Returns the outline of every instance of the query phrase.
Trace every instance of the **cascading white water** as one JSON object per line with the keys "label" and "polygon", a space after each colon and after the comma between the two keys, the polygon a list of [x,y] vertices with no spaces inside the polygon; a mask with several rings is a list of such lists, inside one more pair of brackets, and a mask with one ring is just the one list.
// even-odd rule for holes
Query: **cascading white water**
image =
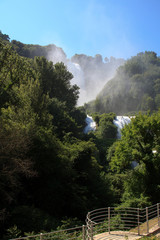
{"label": "cascading white water", "polygon": [[117,127],[117,138],[120,139],[121,137],[121,130],[125,125],[130,123],[131,121],[131,119],[127,116],[116,116],[116,117],[113,121],[114,125],[118,126]]}
{"label": "cascading white water", "polygon": [[96,129],[96,123],[91,116],[87,115],[87,119],[86,117],[85,121],[87,125],[84,129],[84,133],[86,134],[90,131],[95,131]]}
{"label": "cascading white water", "polygon": [[[118,116],[114,119],[113,123],[117,126],[117,138],[121,138],[121,129],[127,124],[131,122],[131,119],[127,116]],[[90,131],[95,131],[96,129],[96,124],[91,116],[87,115],[87,119],[86,117],[85,121],[87,125],[84,130],[84,133],[88,133]]]}
{"label": "cascading white water", "polygon": [[85,88],[85,82],[84,73],[80,65],[77,63],[72,62],[68,60],[67,62],[67,66],[68,70],[72,73],[74,77],[73,78],[71,81],[72,85],[75,84],[79,86],[77,87],[81,88],[79,90],[79,98],[77,104],[79,106],[83,105],[85,101],[86,102],[87,102],[88,96],[87,97],[87,92]]}
{"label": "cascading white water", "polygon": [[[125,125],[130,123],[132,119],[127,116],[116,116],[116,117],[113,122],[117,127],[117,138],[120,139],[121,137],[121,130]],[[85,121],[87,125],[84,130],[85,135],[86,134],[90,131],[95,131],[96,129],[96,124],[91,116],[87,115],[87,119],[86,117]],[[131,166],[133,168],[134,168],[138,165],[137,161],[132,161]]]}

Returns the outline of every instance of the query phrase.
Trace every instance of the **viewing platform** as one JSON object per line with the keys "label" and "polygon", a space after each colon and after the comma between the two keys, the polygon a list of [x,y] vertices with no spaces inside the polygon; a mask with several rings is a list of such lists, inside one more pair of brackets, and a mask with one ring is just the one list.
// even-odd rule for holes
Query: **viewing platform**
{"label": "viewing platform", "polygon": [[155,204],[155,205],[141,209],[139,208],[130,208],[114,207],[102,208],[94,210],[88,213],[86,223],[87,221],[88,240],[122,239],[139,239],[145,236],[149,236],[149,235],[158,233],[160,229],[160,207],[159,203]]}

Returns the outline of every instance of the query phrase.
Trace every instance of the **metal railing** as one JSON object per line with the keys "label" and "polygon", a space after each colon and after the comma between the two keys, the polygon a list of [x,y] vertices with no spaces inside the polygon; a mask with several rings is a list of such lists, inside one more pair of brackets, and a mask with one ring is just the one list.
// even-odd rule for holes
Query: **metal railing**
{"label": "metal railing", "polygon": [[131,234],[145,235],[152,231],[153,227],[158,226],[160,227],[160,204],[158,203],[156,204],[142,209],[138,208],[130,208],[114,207],[102,208],[91,211],[87,214],[86,221],[86,225],[78,227],[45,233],[41,233],[36,235],[24,237],[20,237],[15,239],[10,240],[70,240],[74,239],[79,240],[94,240],[94,236],[103,233],[108,232],[109,235],[112,232],[120,231],[124,231]]}
{"label": "metal railing", "polygon": [[141,209],[139,208],[127,208],[115,207],[102,208],[94,210],[88,213],[86,221],[87,225],[87,238],[93,240],[95,235],[106,232],[111,233],[111,231],[126,231],[132,234],[133,233],[139,235],[143,235],[148,234],[151,229],[156,225],[160,227],[160,207],[159,203],[152,206]]}
{"label": "metal railing", "polygon": [[75,240],[73,239],[80,240],[85,240],[87,239],[86,234],[86,227],[85,225],[77,227],[73,228],[72,228],[56,231],[51,232],[47,233],[42,233],[35,235],[25,237],[21,237],[13,239],[9,239],[12,240],[65,240],[63,239],[70,240]]}

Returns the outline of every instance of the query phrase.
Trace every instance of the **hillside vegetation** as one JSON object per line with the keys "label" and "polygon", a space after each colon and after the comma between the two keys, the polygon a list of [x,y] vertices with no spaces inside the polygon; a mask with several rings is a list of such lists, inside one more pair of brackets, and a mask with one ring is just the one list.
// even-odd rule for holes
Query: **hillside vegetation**
{"label": "hillside vegetation", "polygon": [[[122,132],[121,140],[116,140],[117,130],[113,123],[116,114],[113,112],[100,114],[95,112],[92,116],[96,122],[97,128],[95,132],[83,133],[86,115],[84,107],[77,108],[77,102],[79,95],[79,86],[71,84],[72,75],[63,63],[54,64],[43,56],[31,58],[20,56],[9,41],[8,36],[1,33],[0,39],[0,166],[0,238],[4,240],[26,235],[30,235],[41,232],[81,225],[88,211],[96,208],[110,206],[121,206],[144,207],[157,202],[160,197],[160,181],[159,177],[160,165],[160,111],[144,114],[139,113]],[[158,59],[155,54],[145,53],[140,57],[153,55],[153,59],[156,59],[155,69],[153,73],[154,79],[159,70]],[[153,88],[158,96],[158,79]],[[137,167],[132,167],[133,160],[138,163]],[[123,72],[126,65],[118,70]]]}
{"label": "hillside vegetation", "polygon": [[1,38],[11,45],[12,49],[16,51],[20,56],[28,57],[33,59],[36,56],[44,56],[48,60],[53,62],[54,64],[58,62],[63,62],[72,73],[74,75],[74,79],[70,80],[78,85],[81,89],[81,93],[80,98],[78,104],[81,105],[86,102],[95,98],[96,96],[102,89],[106,82],[114,76],[118,67],[124,64],[124,59],[111,57],[109,59],[105,57],[103,62],[102,56],[100,54],[96,54],[94,57],[83,54],[75,54],[71,59],[67,59],[66,55],[62,48],[56,46],[56,45],[52,44],[45,46],[36,45],[30,44],[25,44],[19,41],[15,40],[10,40],[9,36],[0,32]]}
{"label": "hillside vegetation", "polygon": [[[6,35],[2,35],[0,42],[0,149],[0,228],[1,240],[3,234],[6,239],[14,237],[25,232],[31,232],[48,231],[55,229],[67,219],[67,223],[74,222],[74,218],[78,217],[78,221],[84,220],[87,212],[91,209],[107,204],[111,204],[112,194],[107,180],[101,164],[99,152],[95,142],[90,137],[83,134],[85,123],[86,114],[81,109],[76,107],[79,91],[78,85],[71,85],[71,80],[73,76],[62,62],[54,65],[43,57],[34,57],[34,59],[23,57],[17,54],[8,40]],[[17,232],[11,231],[16,226]]]}
{"label": "hillside vegetation", "polygon": [[102,56],[100,54],[96,54],[94,57],[88,56],[84,54],[75,54],[70,60],[74,63],[78,63],[81,68],[83,72],[83,79],[80,80],[85,82],[80,86],[86,91],[86,96],[85,100],[86,100],[84,103],[95,98],[97,94],[101,91],[104,86],[115,74],[118,67],[124,64],[124,59],[111,57],[109,59],[105,57],[103,62]]}
{"label": "hillside vegetation", "polygon": [[152,111],[157,110],[160,106],[160,59],[155,52],[146,52],[144,53],[140,53],[136,56],[128,60],[123,66],[119,67],[117,71],[116,76],[107,83],[103,89],[98,95],[95,101],[89,103],[85,106],[87,110],[100,112],[100,113],[113,111],[118,115],[122,115],[129,112],[148,111],[148,110]]}

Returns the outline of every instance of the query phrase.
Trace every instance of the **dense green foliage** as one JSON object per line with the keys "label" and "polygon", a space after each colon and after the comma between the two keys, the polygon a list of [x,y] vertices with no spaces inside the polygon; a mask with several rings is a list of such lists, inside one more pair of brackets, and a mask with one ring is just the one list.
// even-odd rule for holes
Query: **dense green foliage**
{"label": "dense green foliage", "polygon": [[[108,155],[108,160],[110,160],[110,167],[112,172],[116,174],[124,174],[128,177],[124,181],[124,191],[122,197],[122,201],[124,205],[131,206],[137,206],[142,207],[150,204],[151,203],[156,203],[160,197],[160,180],[159,176],[160,166],[160,157],[159,153],[160,139],[160,111],[151,115],[148,114],[144,115],[140,114],[133,118],[131,123],[123,129],[122,134],[122,139],[114,144]],[[136,161],[138,165],[133,168],[132,165],[133,161]]]}
{"label": "dense green foliage", "polygon": [[160,58],[153,52],[146,52],[144,53],[140,53],[136,56],[130,59],[122,66],[118,70],[116,76],[107,83],[103,89],[99,94],[96,99],[96,100],[86,105],[86,109],[91,111],[106,112],[110,112],[112,111],[119,115],[134,111],[149,111],[157,110],[160,106]]}
{"label": "dense green foliage", "polygon": [[[118,205],[137,207],[143,207],[157,202],[160,196],[160,182],[159,178],[160,164],[160,129],[159,90],[160,69],[159,58],[152,52],[147,52],[134,57],[118,70],[117,76],[106,86],[111,86],[107,91],[114,96],[112,100],[107,101],[104,109],[105,98],[100,94],[96,101],[96,105],[91,108],[97,110],[92,116],[97,125],[95,132],[83,133],[86,118],[85,107],[77,108],[76,104],[78,99],[79,87],[71,84],[72,75],[63,63],[54,64],[46,60],[44,52],[40,57],[34,57],[35,52],[27,58],[23,51],[31,51],[31,46],[21,45],[16,41],[9,43],[9,36],[0,33],[0,169],[0,238],[6,239],[21,236],[27,232],[33,234],[42,231],[49,231],[57,229],[62,229],[82,224],[88,211],[95,208]],[[157,110],[157,112],[144,114],[140,113],[122,130],[122,139],[116,140],[117,128],[112,124],[116,115],[111,110],[119,113],[126,111],[137,111],[138,109],[147,110]],[[126,99],[122,98],[124,106],[116,96],[116,91],[121,88],[124,92]],[[97,61],[101,61],[100,56],[96,56]],[[133,167],[134,160],[138,165]],[[140,64],[136,63],[138,58]],[[14,45],[18,46],[16,50]]]}
{"label": "dense green foliage", "polygon": [[[20,233],[33,231],[38,232],[43,230],[48,231],[57,227],[65,217],[70,218],[77,217],[84,220],[87,212],[91,209],[106,205],[111,205],[112,199],[112,195],[108,179],[102,168],[102,163],[98,147],[98,138],[83,134],[85,123],[86,114],[81,109],[76,107],[79,92],[79,88],[75,85],[71,85],[72,74],[67,69],[63,63],[58,63],[54,65],[52,62],[48,62],[45,57],[26,58],[19,55],[14,51],[12,46],[5,37],[0,39],[0,147],[0,191],[1,195],[0,204],[0,234],[7,234],[6,229],[10,232],[16,232],[10,237],[16,237]],[[106,132],[102,138],[106,138],[107,131],[111,138],[115,138],[109,129],[113,124],[103,116],[100,121],[100,125]],[[99,139],[103,134],[101,129],[99,134]]]}

